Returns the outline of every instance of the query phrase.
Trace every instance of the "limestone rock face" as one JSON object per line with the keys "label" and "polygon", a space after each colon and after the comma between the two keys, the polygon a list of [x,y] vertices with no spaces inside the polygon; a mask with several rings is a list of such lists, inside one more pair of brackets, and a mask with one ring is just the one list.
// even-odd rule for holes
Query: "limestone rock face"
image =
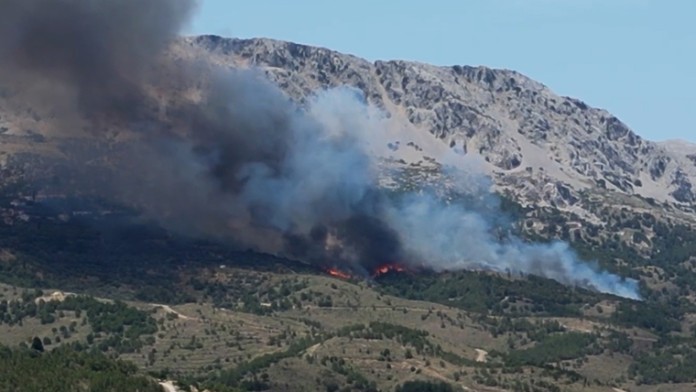
{"label": "limestone rock face", "polygon": [[[459,164],[462,156],[470,158],[489,175],[496,190],[509,195],[525,206],[567,209],[595,223],[603,220],[596,211],[597,205],[609,202],[621,206],[627,200],[672,207],[671,211],[685,212],[696,222],[696,145],[680,141],[657,143],[643,139],[607,111],[591,107],[577,99],[558,96],[545,86],[515,71],[465,66],[444,67],[405,61],[370,61],[327,49],[268,39],[231,39],[214,36],[183,37],[174,42],[167,54],[175,61],[166,64],[202,61],[226,68],[251,69],[264,75],[291,99],[302,105],[316,91],[337,86],[350,86],[361,91],[366,101],[383,111],[390,120],[388,138],[382,152],[384,161],[405,166],[411,176],[410,183],[439,184],[446,182],[437,177],[440,164]],[[6,100],[0,98],[0,138],[3,143],[0,166],[8,153],[49,153],[55,149],[50,142],[51,133],[45,129],[52,113],[41,113],[22,100]],[[176,100],[179,95],[195,102],[197,95],[195,86],[180,86],[173,76],[168,91],[152,91],[155,96],[162,97],[162,107],[143,108],[153,113],[166,113],[166,100]],[[105,120],[104,125],[111,142],[129,139]],[[166,78],[168,69],[164,67],[160,73]],[[386,179],[384,183],[398,183],[393,179]],[[75,129],[85,125],[75,121]]]}
{"label": "limestone rock face", "polygon": [[410,146],[427,160],[440,155],[442,149],[450,149],[463,154],[481,156],[499,188],[510,190],[523,202],[573,206],[577,201],[577,192],[587,189],[635,195],[665,203],[689,206],[696,198],[692,185],[696,177],[696,146],[678,142],[656,143],[642,139],[617,118],[604,110],[591,107],[577,99],[559,96],[543,85],[515,71],[465,66],[442,67],[407,61],[370,61],[326,49],[267,39],[229,39],[212,36],[184,38],[174,46],[177,52],[211,57],[216,63],[232,67],[254,67],[262,70],[293,99],[300,102],[317,89],[347,85],[360,89],[370,103],[379,107],[408,128],[431,138],[435,143],[413,140],[414,133],[404,133],[403,140],[394,140],[402,146]]}

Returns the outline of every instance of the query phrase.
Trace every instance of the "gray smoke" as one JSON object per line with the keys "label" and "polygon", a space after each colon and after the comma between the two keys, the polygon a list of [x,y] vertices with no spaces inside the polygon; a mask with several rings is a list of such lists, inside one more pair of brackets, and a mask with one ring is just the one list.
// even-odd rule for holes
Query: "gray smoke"
{"label": "gray smoke", "polygon": [[89,115],[116,111],[119,117],[139,113],[138,105],[146,94],[143,90],[153,66],[158,60],[158,55],[167,47],[189,15],[195,4],[192,0],[120,0],[0,0],[0,81],[24,87],[22,83],[59,82],[72,88],[82,113]]}
{"label": "gray smoke", "polygon": [[510,271],[519,272],[550,278],[565,284],[592,288],[599,291],[633,299],[640,299],[636,281],[623,279],[616,275],[602,271],[595,265],[581,261],[565,242],[557,241],[550,244],[527,243],[516,237],[497,238],[495,228],[490,217],[468,209],[464,206],[455,204],[444,205],[439,199],[426,195],[411,195],[395,209],[391,210],[389,221],[398,226],[408,253],[418,253],[423,260],[428,260],[428,267],[438,270],[489,269],[501,272]]}
{"label": "gray smoke", "polygon": [[[56,135],[71,135],[64,120],[77,117],[92,137],[63,143],[65,184],[77,194],[95,194],[139,209],[146,216],[168,227],[193,235],[212,237],[262,251],[280,254],[323,265],[337,264],[358,273],[368,273],[381,264],[396,262],[436,269],[487,268],[530,273],[631,298],[637,298],[636,282],[623,280],[581,262],[565,244],[535,245],[513,238],[499,239],[494,233],[500,214],[488,204],[449,204],[424,192],[392,197],[378,186],[378,165],[374,151],[385,145],[386,118],[381,112],[365,104],[361,95],[349,87],[316,93],[302,109],[294,104],[276,87],[255,71],[218,69],[210,64],[171,60],[166,50],[196,4],[189,0],[0,0],[0,82],[18,98],[44,107],[55,114],[51,124]],[[487,179],[471,173],[459,182],[462,193],[484,201],[493,199]],[[114,143],[114,129],[130,137]],[[186,98],[188,90],[196,90],[195,98]],[[73,109],[56,112],[56,107]]]}

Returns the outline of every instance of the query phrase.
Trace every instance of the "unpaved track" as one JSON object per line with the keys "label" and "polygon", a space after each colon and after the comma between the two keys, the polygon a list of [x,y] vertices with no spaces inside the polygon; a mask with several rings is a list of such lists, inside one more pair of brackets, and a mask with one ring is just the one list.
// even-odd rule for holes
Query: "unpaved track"
{"label": "unpaved track", "polygon": [[159,385],[163,388],[164,392],[179,392],[175,386],[174,385],[172,381],[162,381],[164,382],[159,382]]}
{"label": "unpaved track", "polygon": [[180,318],[184,320],[196,320],[198,319],[194,318],[184,315],[181,313],[175,310],[168,305],[158,304],[151,304],[152,306],[157,307],[161,307],[165,312],[175,314]]}
{"label": "unpaved track", "polygon": [[476,362],[480,362],[483,363],[487,362],[487,358],[488,352],[484,350],[480,349],[475,349],[476,353],[477,353]]}

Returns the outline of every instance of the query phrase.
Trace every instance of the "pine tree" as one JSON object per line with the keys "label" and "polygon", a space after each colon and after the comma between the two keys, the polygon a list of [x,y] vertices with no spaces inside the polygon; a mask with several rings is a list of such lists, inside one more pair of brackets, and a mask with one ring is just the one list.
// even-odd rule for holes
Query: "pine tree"
{"label": "pine tree", "polygon": [[34,337],[32,341],[31,348],[33,350],[39,352],[44,352],[44,346],[41,339],[38,337]]}

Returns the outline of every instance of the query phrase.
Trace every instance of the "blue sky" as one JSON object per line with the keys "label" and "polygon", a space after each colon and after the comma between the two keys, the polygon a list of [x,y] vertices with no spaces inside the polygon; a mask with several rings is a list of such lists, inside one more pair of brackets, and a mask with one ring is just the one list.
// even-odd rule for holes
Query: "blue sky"
{"label": "blue sky", "polygon": [[186,34],[215,34],[239,38],[266,37],[325,47],[373,60],[404,59],[443,65],[479,65],[517,70],[543,83],[559,94],[579,98],[591,105],[609,110],[642,136],[652,140],[682,138],[696,143],[696,0],[348,0],[202,0],[198,11]]}

